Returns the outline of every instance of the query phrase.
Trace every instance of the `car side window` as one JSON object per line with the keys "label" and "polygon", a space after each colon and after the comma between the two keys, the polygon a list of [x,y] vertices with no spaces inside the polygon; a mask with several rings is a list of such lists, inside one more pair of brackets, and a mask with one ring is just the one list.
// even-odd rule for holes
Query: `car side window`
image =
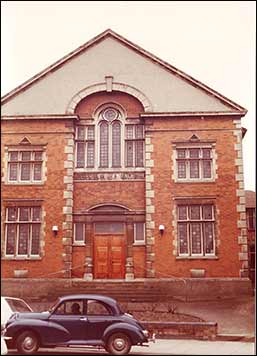
{"label": "car side window", "polygon": [[87,315],[112,315],[112,312],[110,308],[105,304],[98,301],[92,300],[88,300],[87,305]]}
{"label": "car side window", "polygon": [[81,300],[71,300],[73,301],[69,301],[63,302],[60,306],[59,305],[55,311],[55,314],[62,315],[82,315],[83,313],[83,301]]}

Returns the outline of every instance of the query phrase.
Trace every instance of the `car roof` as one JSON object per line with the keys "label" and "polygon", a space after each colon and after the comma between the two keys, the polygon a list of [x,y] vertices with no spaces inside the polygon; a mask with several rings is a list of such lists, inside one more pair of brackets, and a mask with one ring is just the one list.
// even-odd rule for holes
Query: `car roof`
{"label": "car roof", "polygon": [[117,301],[114,299],[110,297],[104,295],[92,294],[71,294],[73,295],[68,295],[59,297],[59,300],[62,301],[67,300],[84,299],[92,299],[109,303],[117,305]]}

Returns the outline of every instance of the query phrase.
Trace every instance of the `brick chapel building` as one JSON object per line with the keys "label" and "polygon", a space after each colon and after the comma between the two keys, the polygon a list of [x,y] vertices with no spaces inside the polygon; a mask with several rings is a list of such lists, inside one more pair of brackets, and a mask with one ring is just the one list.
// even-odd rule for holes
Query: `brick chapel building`
{"label": "brick chapel building", "polygon": [[2,278],[11,278],[21,276],[31,278],[78,278],[86,280],[130,280],[158,278],[237,278],[248,277],[248,260],[242,149],[242,135],[241,120],[247,110],[195,79],[110,30],[105,31],[4,96],[2,102]]}

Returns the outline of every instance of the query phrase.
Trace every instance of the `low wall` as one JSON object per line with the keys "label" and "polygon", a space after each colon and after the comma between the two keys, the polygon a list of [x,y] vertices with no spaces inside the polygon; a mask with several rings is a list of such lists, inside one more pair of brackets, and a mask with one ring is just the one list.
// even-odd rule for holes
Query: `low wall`
{"label": "low wall", "polygon": [[214,322],[158,322],[152,321],[154,322],[140,322],[144,327],[152,333],[153,331],[156,335],[156,337],[184,337],[197,339],[208,340],[216,340],[218,325]]}
{"label": "low wall", "polygon": [[176,298],[187,301],[200,300],[213,300],[221,298],[231,298],[249,295],[253,295],[253,289],[250,279],[246,278],[222,278],[216,279],[202,278],[174,279],[146,279],[130,281],[116,281],[112,280],[90,281],[86,281],[82,279],[41,279],[19,278],[1,279],[1,295],[33,299],[48,300],[55,300],[59,295],[85,293],[92,293],[109,295],[121,301],[135,301],[141,299],[143,302],[145,297],[149,301],[163,301]]}

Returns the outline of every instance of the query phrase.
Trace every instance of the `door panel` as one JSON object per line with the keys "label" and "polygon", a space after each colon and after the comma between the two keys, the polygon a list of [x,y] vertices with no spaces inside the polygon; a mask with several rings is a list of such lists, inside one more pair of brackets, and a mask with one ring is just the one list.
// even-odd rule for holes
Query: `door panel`
{"label": "door panel", "polygon": [[124,235],[95,235],[94,244],[94,278],[115,279],[124,278],[125,274],[125,242]]}

